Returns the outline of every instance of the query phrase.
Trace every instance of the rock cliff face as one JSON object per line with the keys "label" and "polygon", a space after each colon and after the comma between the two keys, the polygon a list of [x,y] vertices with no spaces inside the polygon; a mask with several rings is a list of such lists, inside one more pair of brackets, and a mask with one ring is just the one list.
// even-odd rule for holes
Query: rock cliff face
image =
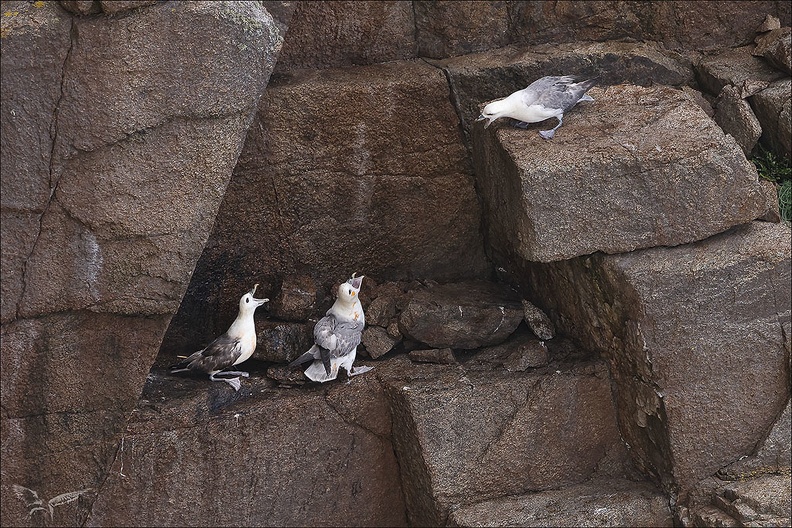
{"label": "rock cliff face", "polygon": [[[255,3],[160,4],[127,2],[130,12],[109,1],[114,11],[80,16],[63,9],[93,3],[4,2],[2,34],[2,456],[2,525],[24,523],[28,512],[10,491],[14,484],[33,490],[45,501],[62,493],[100,487],[171,318],[178,307],[209,234],[254,113],[274,65],[282,38],[268,12]],[[56,516],[47,522],[70,522]]]}
{"label": "rock cliff face", "polygon": [[[629,525],[789,523],[790,302],[790,227],[777,221],[775,194],[746,158],[758,143],[789,158],[789,4],[785,2],[153,2],[2,2],[2,364],[2,525]],[[358,358],[375,369],[359,377],[316,385],[285,365],[309,347],[313,324],[332,303],[332,290],[353,272],[365,275],[361,296],[368,324]],[[573,109],[551,142],[501,121],[486,129],[476,121],[481,105],[551,73],[599,78],[592,102]],[[273,302],[257,314],[258,345],[239,393],[199,375],[172,376],[163,368],[225,331],[236,313],[236,299],[256,282]]]}

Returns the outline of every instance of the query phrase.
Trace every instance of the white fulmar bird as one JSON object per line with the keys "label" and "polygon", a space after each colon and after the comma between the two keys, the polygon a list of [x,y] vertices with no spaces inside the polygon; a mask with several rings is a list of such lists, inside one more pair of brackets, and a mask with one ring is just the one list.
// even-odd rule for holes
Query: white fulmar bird
{"label": "white fulmar bird", "polygon": [[[256,333],[254,315],[255,309],[270,300],[266,298],[256,300],[253,296],[259,284],[255,284],[253,288],[240,298],[238,315],[226,333],[218,337],[205,348],[194,353],[177,364],[170,366],[172,373],[193,370],[202,371],[208,373],[211,381],[222,381],[228,383],[237,391],[242,387],[238,376],[249,377],[247,372],[223,370],[241,363],[250,358],[256,347]],[[237,376],[232,378],[214,377],[219,373],[224,376]]]}
{"label": "white fulmar bird", "polygon": [[558,118],[558,124],[552,129],[538,132],[545,139],[552,139],[556,131],[562,124],[563,114],[581,101],[594,101],[586,93],[596,82],[597,78],[579,82],[575,82],[575,78],[570,76],[546,76],[535,81],[527,87],[513,93],[505,98],[494,101],[485,106],[477,121],[488,119],[485,128],[498,118],[507,117],[519,121],[516,126],[524,128],[530,123],[540,122],[553,117]]}
{"label": "white fulmar bird", "polygon": [[333,305],[317,323],[314,328],[314,345],[306,352],[288,365],[294,366],[311,361],[311,365],[303,373],[311,380],[323,383],[336,378],[341,367],[345,369],[349,378],[370,371],[373,367],[363,366],[356,369],[352,366],[356,357],[356,349],[361,340],[366,318],[358,296],[364,276],[356,277],[354,273],[352,278],[339,286],[337,298]]}

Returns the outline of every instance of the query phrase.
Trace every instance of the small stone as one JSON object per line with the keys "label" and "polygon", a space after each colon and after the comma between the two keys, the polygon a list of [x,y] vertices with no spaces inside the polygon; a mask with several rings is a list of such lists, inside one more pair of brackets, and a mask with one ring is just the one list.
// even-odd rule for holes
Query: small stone
{"label": "small stone", "polygon": [[781,24],[779,19],[772,15],[768,14],[765,18],[761,25],[757,28],[756,33],[763,33],[777,29],[781,29]]}
{"label": "small stone", "polygon": [[276,381],[280,384],[285,386],[292,385],[301,385],[307,382],[308,380],[304,375],[302,370],[300,369],[284,366],[272,366],[267,369],[267,377]]}
{"label": "small stone", "polygon": [[384,328],[377,326],[369,326],[363,331],[362,342],[368,354],[372,359],[376,359],[390,352],[399,341],[389,336]]}
{"label": "small stone", "polygon": [[531,330],[539,339],[546,340],[552,339],[555,335],[555,329],[553,323],[545,313],[527,300],[522,300],[524,311],[524,317],[526,322]]}
{"label": "small stone", "polygon": [[504,368],[509,371],[524,371],[530,368],[540,367],[548,364],[549,360],[547,347],[543,341],[533,340],[522,343],[506,358],[503,364]]}
{"label": "small stone", "polygon": [[394,319],[387,327],[386,331],[388,335],[396,339],[402,340],[403,336],[399,328],[397,319]]}

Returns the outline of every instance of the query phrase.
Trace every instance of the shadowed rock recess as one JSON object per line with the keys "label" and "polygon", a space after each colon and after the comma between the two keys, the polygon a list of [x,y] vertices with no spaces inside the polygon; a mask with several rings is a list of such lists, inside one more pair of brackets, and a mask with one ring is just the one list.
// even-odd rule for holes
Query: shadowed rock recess
{"label": "shadowed rock recess", "polygon": [[[792,232],[779,218],[775,187],[760,178],[749,157],[760,147],[790,159],[790,4],[786,2],[423,2],[164,2],[148,1],[1,2],[2,44],[2,287],[1,526],[781,526],[790,524],[790,374],[792,370]],[[313,326],[333,303],[333,292],[354,273],[364,276],[360,297],[367,319],[356,363],[375,367],[361,376],[318,384],[286,365],[311,346]],[[599,79],[589,101],[570,110],[551,142],[538,137],[548,122],[517,129],[505,118],[486,128],[476,120],[483,103],[518,90],[544,74]],[[256,313],[257,350],[241,368],[250,372],[238,392],[201,374],[169,374],[166,367],[224,332],[236,315],[238,298],[255,284],[271,302]]]}

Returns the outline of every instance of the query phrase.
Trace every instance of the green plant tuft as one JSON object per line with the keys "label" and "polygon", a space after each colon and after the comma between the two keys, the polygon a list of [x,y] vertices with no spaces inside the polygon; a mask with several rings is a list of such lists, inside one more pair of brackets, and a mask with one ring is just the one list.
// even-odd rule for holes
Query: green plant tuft
{"label": "green plant tuft", "polygon": [[753,156],[752,161],[756,167],[759,176],[771,182],[776,185],[779,203],[780,217],[787,222],[792,222],[792,167],[787,159],[777,157],[773,152],[766,149],[760,145],[757,154]]}

